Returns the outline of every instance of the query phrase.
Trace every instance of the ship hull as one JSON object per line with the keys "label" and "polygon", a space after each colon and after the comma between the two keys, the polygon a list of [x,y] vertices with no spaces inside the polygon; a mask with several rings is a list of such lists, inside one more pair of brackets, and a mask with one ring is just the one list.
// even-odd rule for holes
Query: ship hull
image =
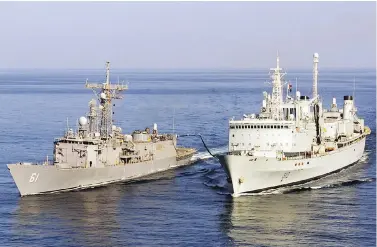
{"label": "ship hull", "polygon": [[63,169],[53,165],[36,165],[14,164],[8,164],[8,168],[16,184],[21,196],[67,191],[81,189],[97,187],[112,183],[131,180],[186,165],[190,165],[192,154],[178,161],[173,157],[153,161],[122,165],[117,165],[98,168],[77,168]]}
{"label": "ship hull", "polygon": [[219,156],[220,162],[232,182],[233,196],[238,196],[248,192],[258,192],[269,189],[296,184],[304,183],[327,175],[343,169],[357,162],[362,157],[365,146],[365,137],[353,144],[334,151],[330,152],[325,155],[306,159],[286,160],[278,160],[273,158],[231,155],[225,155]]}

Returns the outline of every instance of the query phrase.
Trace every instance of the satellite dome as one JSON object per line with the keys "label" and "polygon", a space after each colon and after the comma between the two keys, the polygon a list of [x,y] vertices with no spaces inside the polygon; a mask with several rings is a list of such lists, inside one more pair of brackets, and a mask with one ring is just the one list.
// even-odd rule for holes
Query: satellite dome
{"label": "satellite dome", "polygon": [[116,130],[116,126],[114,125],[112,125],[112,130],[115,131]]}
{"label": "satellite dome", "polygon": [[106,99],[107,98],[105,93],[102,92],[100,95],[101,100],[102,99]]}
{"label": "satellite dome", "polygon": [[313,56],[315,58],[319,58],[319,54],[318,53],[314,53]]}
{"label": "satellite dome", "polygon": [[83,116],[79,118],[79,122],[80,126],[84,126],[85,125],[89,122],[88,121],[86,117]]}

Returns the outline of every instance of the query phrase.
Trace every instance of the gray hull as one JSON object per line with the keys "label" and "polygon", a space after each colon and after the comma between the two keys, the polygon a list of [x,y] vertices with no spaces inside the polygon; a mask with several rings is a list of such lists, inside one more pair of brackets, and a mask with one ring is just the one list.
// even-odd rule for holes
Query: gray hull
{"label": "gray hull", "polygon": [[219,160],[227,174],[231,178],[233,191],[233,196],[236,197],[249,192],[258,192],[269,189],[290,185],[304,183],[338,171],[357,162],[362,156],[364,152],[365,142],[365,137],[361,140],[353,144],[325,155],[308,159],[302,159],[279,161],[271,158],[261,157],[256,158],[248,156],[226,155],[219,156]]}
{"label": "gray hull", "polygon": [[177,161],[175,157],[141,163],[112,166],[97,168],[86,168],[64,169],[51,165],[33,165],[9,164],[8,168],[17,186],[21,196],[72,190],[90,188],[100,186],[111,183],[130,180],[163,171],[168,170],[173,168],[190,164],[192,155],[184,159]]}

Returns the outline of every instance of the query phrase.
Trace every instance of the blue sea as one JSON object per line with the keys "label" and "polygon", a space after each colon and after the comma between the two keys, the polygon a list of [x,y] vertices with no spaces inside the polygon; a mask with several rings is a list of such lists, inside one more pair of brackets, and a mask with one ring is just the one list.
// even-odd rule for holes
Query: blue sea
{"label": "blue sea", "polygon": [[[319,93],[324,100],[325,106],[329,107],[334,96],[341,108],[344,95],[354,95],[359,114],[373,132],[367,139],[365,152],[361,160],[353,166],[338,173],[307,184],[233,198],[229,192],[226,176],[219,163],[206,152],[200,140],[194,137],[179,138],[179,145],[196,147],[195,163],[190,166],[158,174],[130,183],[119,183],[95,189],[21,198],[5,164],[22,161],[40,161],[52,156],[54,138],[62,135],[68,121],[70,126],[75,127],[77,119],[88,112],[88,101],[95,95],[83,85],[88,77],[89,81],[103,81],[105,76],[104,70],[0,70],[0,246],[188,246],[376,246],[376,75],[374,70],[362,69],[322,69],[319,76]],[[151,127],[157,122],[160,132],[175,132],[179,134],[201,134],[213,153],[227,151],[227,126],[229,118],[259,111],[263,91],[272,91],[268,82],[268,70],[187,70],[175,71],[153,70],[112,70],[111,81],[125,80],[129,87],[122,100],[115,101],[115,124],[121,126],[124,132]],[[311,70],[289,70],[286,76],[296,91],[296,77],[301,95],[311,95]]]}

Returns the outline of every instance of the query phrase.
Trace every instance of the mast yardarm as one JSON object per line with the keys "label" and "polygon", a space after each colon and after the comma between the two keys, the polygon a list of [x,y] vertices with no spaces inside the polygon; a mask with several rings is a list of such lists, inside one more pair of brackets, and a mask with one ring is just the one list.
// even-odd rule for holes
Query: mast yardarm
{"label": "mast yardarm", "polygon": [[87,80],[85,85],[87,89],[88,88],[92,89],[96,95],[99,102],[99,107],[98,105],[99,113],[99,129],[101,138],[107,139],[112,133],[112,127],[113,123],[112,114],[113,114],[112,107],[113,106],[112,101],[114,99],[122,99],[121,92],[128,89],[127,85],[119,84],[119,83],[115,85],[110,83],[110,62],[106,62],[106,79],[105,83],[89,83]]}

